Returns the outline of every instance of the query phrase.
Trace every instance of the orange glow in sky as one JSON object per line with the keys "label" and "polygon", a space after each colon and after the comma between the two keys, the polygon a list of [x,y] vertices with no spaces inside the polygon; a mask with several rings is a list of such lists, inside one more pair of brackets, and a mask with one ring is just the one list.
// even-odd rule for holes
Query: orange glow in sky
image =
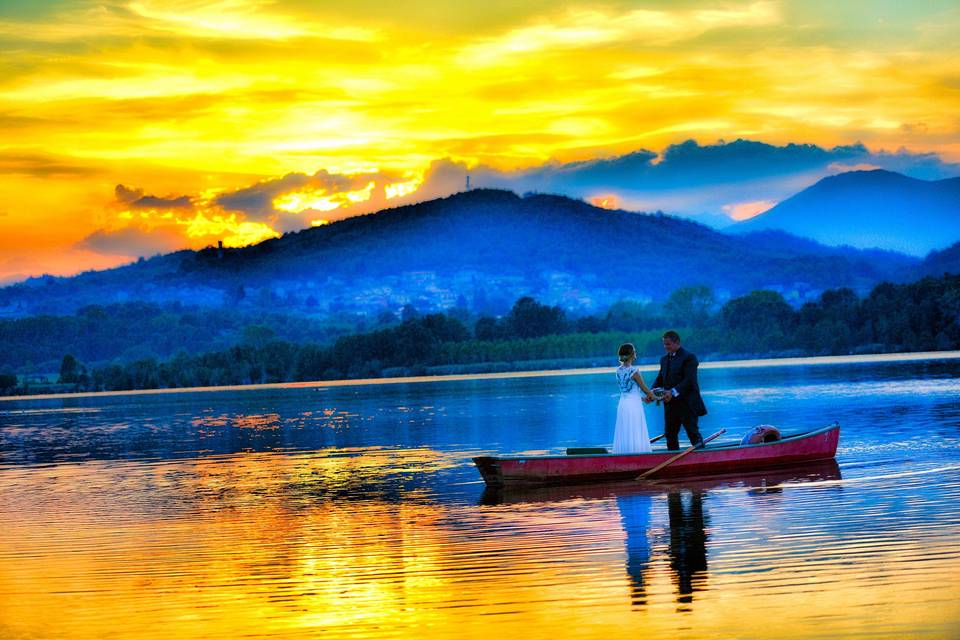
{"label": "orange glow in sky", "polygon": [[300,191],[288,193],[274,199],[273,204],[276,209],[296,213],[309,210],[322,211],[331,211],[353,203],[360,203],[368,200],[376,183],[370,182],[363,189],[329,194],[326,189],[316,189],[310,188]]}
{"label": "orange glow in sky", "polygon": [[590,203],[597,207],[608,209],[615,209],[619,208],[619,198],[615,195],[610,195],[596,196],[590,199]]}
{"label": "orange glow in sky", "polygon": [[[737,0],[717,5],[682,2],[530,2],[463,6],[437,0],[413,4],[313,3],[296,0],[77,0],[68,3],[4,0],[0,14],[0,281],[43,272],[68,273],[126,262],[147,251],[121,244],[111,253],[90,239],[147,238],[158,251],[225,241],[232,244],[255,242],[292,228],[265,214],[257,218],[204,199],[201,194],[235,191],[291,174],[325,172],[336,179],[275,195],[278,212],[330,211],[329,220],[385,206],[388,200],[416,197],[424,174],[436,159],[510,169],[620,155],[643,148],[657,150],[691,137],[705,143],[744,137],[774,144],[800,142],[828,146],[861,141],[871,149],[930,151],[952,161],[960,160],[960,97],[957,75],[959,12],[955,2],[901,3],[814,3],[784,0]],[[160,198],[192,197],[196,206],[189,212],[157,209],[144,216],[122,217],[113,193],[119,183]]]}
{"label": "orange glow in sky", "polygon": [[761,200],[759,201],[747,202],[724,206],[723,209],[733,220],[740,221],[752,218],[775,206],[778,203],[768,200]]}

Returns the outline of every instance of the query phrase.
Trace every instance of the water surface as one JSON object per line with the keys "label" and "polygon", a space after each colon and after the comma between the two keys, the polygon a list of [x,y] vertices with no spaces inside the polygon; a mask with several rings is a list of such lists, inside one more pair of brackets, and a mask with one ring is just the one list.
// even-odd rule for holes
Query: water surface
{"label": "water surface", "polygon": [[[458,638],[495,634],[529,637],[840,638],[960,638],[960,379],[960,360],[704,369],[701,378],[710,413],[701,423],[705,435],[726,426],[728,442],[763,422],[793,433],[839,421],[843,428],[836,463],[737,477],[646,486],[629,483],[502,493],[486,492],[469,458],[480,454],[558,452],[568,446],[610,445],[616,408],[617,385],[610,374],[7,401],[0,408],[0,638],[336,637],[395,638],[417,635]],[[662,415],[648,412],[653,434],[662,431]]]}

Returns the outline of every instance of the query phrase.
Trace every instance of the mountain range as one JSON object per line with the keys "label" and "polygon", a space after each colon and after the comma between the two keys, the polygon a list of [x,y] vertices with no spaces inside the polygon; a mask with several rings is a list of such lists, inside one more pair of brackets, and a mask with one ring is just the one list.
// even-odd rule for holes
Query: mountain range
{"label": "mountain range", "polygon": [[859,248],[878,248],[920,256],[935,250],[941,250],[960,240],[960,178],[931,181],[921,180],[884,170],[846,172],[825,178],[755,217],[735,225],[728,230],[741,233],[767,229],[773,229],[812,239],[827,245],[847,245]]}
{"label": "mountain range", "polygon": [[[71,313],[84,305],[137,300],[213,307],[223,305],[318,315],[346,311],[369,315],[411,304],[424,311],[466,306],[477,312],[499,313],[523,294],[576,311],[596,311],[621,298],[662,300],[680,286],[706,285],[714,289],[721,300],[765,287],[777,290],[796,303],[815,297],[821,290],[847,286],[862,292],[883,280],[906,281],[950,264],[952,254],[940,255],[934,265],[894,251],[829,246],[780,231],[761,231],[763,225],[737,225],[737,234],[723,233],[691,221],[666,215],[605,210],[568,197],[537,194],[520,196],[508,191],[482,189],[339,221],[240,249],[215,248],[171,253],[107,271],[85,273],[71,278],[40,277],[0,290],[0,311],[9,316]],[[800,205],[833,212],[827,205],[816,205],[810,194],[842,195],[849,200],[848,183],[874,184],[888,172],[868,172],[862,176],[839,176],[825,180],[757,218],[798,220]],[[947,237],[946,221],[937,224],[942,237]],[[909,186],[925,182],[903,178]],[[870,227],[880,227],[879,216]]]}

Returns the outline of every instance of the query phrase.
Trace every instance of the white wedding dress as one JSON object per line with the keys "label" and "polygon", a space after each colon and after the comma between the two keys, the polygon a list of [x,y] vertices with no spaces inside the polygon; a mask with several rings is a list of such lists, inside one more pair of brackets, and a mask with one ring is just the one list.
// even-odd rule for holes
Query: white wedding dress
{"label": "white wedding dress", "polygon": [[617,379],[621,393],[618,406],[613,446],[613,453],[643,453],[652,451],[647,427],[643,399],[644,395],[636,382],[632,377],[634,373],[638,371],[638,367],[621,365],[616,371]]}

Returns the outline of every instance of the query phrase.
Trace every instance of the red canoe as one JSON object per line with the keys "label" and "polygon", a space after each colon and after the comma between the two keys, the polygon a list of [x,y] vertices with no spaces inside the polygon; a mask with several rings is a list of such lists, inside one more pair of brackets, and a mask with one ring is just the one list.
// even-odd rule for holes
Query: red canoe
{"label": "red canoe", "polygon": [[[472,458],[488,486],[528,486],[623,480],[633,478],[673,457],[677,452],[659,451],[650,453],[630,454],[600,454],[549,456],[500,457],[484,456]],[[821,429],[788,437],[772,442],[750,445],[732,445],[710,446],[696,450],[657,472],[650,479],[673,477],[715,475],[769,468],[834,458],[839,440],[840,426],[835,423]]]}
{"label": "red canoe", "polygon": [[832,459],[808,461],[799,464],[725,474],[663,479],[655,483],[638,482],[633,479],[609,482],[570,484],[491,486],[485,487],[479,503],[486,505],[555,502],[562,502],[570,500],[604,500],[612,497],[629,496],[641,494],[654,495],[683,490],[699,492],[720,488],[744,487],[753,495],[781,493],[786,485],[801,485],[805,483],[841,480],[842,476],[836,460]]}

